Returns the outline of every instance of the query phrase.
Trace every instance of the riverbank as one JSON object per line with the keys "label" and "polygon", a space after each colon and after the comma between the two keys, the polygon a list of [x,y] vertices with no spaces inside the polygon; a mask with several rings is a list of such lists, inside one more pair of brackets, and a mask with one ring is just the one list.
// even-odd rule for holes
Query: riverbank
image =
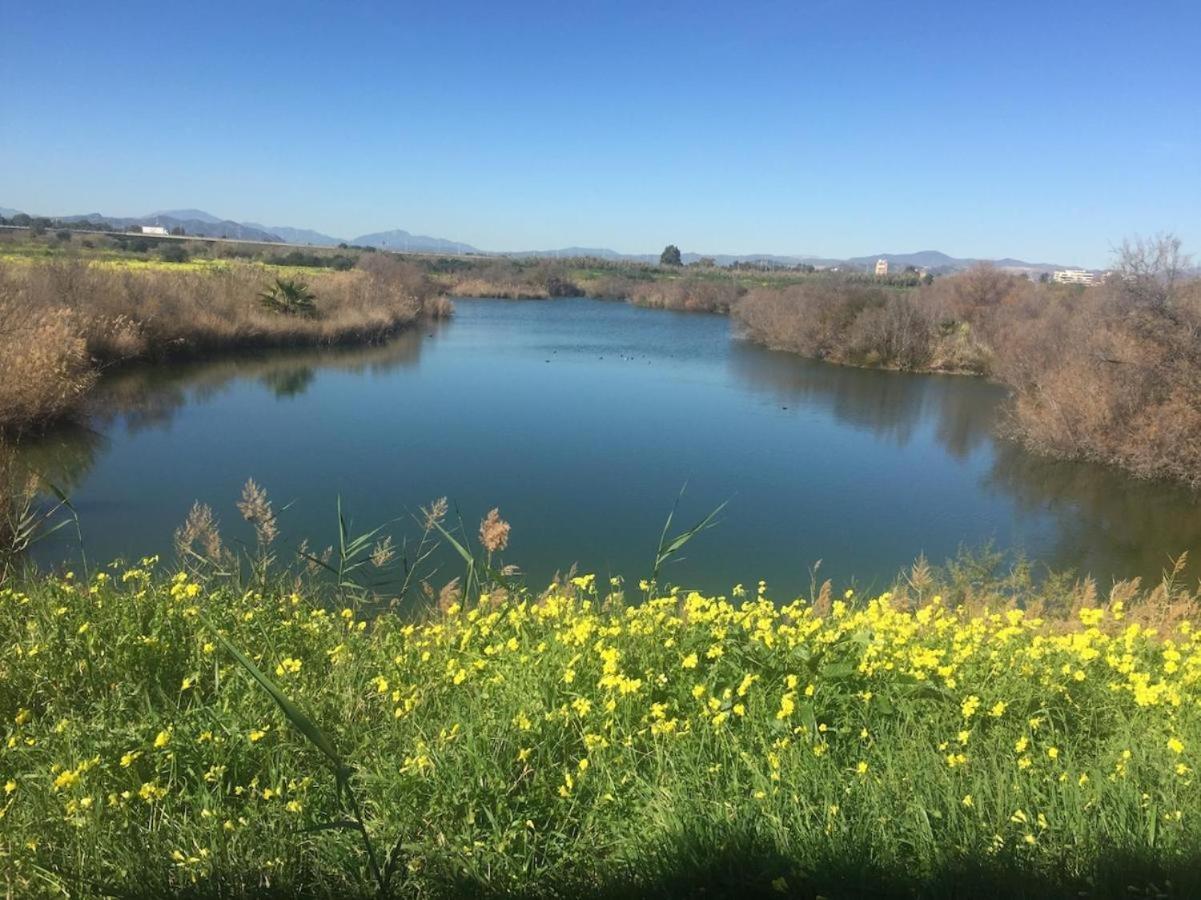
{"label": "riverbank", "polygon": [[936,280],[932,285],[902,291],[861,283],[819,279],[780,290],[754,289],[733,307],[732,314],[743,335],[758,343],[834,363],[917,372],[967,373],[988,376],[1011,391],[1003,432],[1041,455],[1115,465],[1141,478],[1168,479],[1201,487],[1201,342],[1201,279],[1184,277],[1188,261],[1173,238],[1123,244],[1113,276],[1092,287],[1035,283],[986,266]]}
{"label": "riverbank", "polygon": [[[0,387],[0,429],[45,424],[78,408],[101,367],[128,359],[161,359],[233,348],[378,341],[420,317],[447,313],[449,296],[547,299],[576,296],[625,300],[640,307],[728,314],[741,335],[763,345],[842,365],[900,371],[985,375],[1011,391],[1003,433],[1043,456],[1114,465],[1136,476],[1201,486],[1201,309],[1201,279],[1185,277],[1189,264],[1173,237],[1122,245],[1113,277],[1092,287],[1038,283],[985,266],[930,281],[910,273],[879,281],[860,274],[693,265],[681,268],[629,261],[398,256],[357,248],[282,250],[269,245],[226,246],[200,240],[156,242],[132,235],[82,239],[5,235],[0,265],[0,360],[15,375]],[[284,307],[264,308],[261,296],[275,278],[306,285],[319,299],[316,315],[289,315]],[[20,290],[38,295],[29,303]]]}
{"label": "riverbank", "polygon": [[[0,588],[0,712],[6,743],[0,775],[0,882],[10,895],[249,896],[376,896],[381,880],[400,896],[694,896],[960,896],[990,891],[1005,896],[1194,896],[1201,888],[1198,764],[1201,645],[1188,616],[1198,600],[1168,583],[1149,593],[1121,584],[1108,597],[1078,585],[1023,611],[1003,585],[940,585],[919,567],[900,590],[871,600],[824,589],[814,599],[777,607],[767,586],[721,599],[600,583],[589,574],[564,580],[544,593],[443,590],[437,610],[376,616],[315,580],[242,584],[145,562],[37,579]],[[294,706],[284,712],[235,654],[240,650]],[[334,771],[343,765],[349,791],[338,791]]]}
{"label": "riverbank", "polygon": [[384,255],[363,256],[352,270],[301,270],[240,261],[185,263],[111,261],[80,259],[6,259],[0,263],[0,369],[6,374],[0,385],[0,429],[11,431],[41,427],[78,411],[102,370],[128,362],[177,360],[251,348],[313,346],[380,342],[424,316],[447,316],[451,308],[420,270]]}

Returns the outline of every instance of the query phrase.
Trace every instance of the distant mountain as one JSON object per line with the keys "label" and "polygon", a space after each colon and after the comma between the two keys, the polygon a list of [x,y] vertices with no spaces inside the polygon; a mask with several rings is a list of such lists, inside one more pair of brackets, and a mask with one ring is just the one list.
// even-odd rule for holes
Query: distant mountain
{"label": "distant mountain", "polygon": [[[705,254],[686,252],[681,257],[685,263],[690,263],[705,259],[712,259],[718,266],[727,266],[737,262],[750,263],[766,263],[771,265],[792,266],[804,263],[815,265],[826,263],[837,264],[837,260],[823,260],[817,257],[764,254],[737,255],[731,254]],[[657,255],[654,260],[659,260]]]}
{"label": "distant mountain", "polygon": [[182,228],[188,236],[217,237],[254,241],[284,243],[279,236],[263,229],[230,220],[223,220],[199,210],[178,210],[179,216],[163,212],[141,217],[117,217],[96,213],[54,217],[65,223],[87,222],[113,230],[122,230],[141,225],[158,225],[168,229]]}
{"label": "distant mountain", "polygon": [[561,248],[546,250],[512,251],[500,251],[496,255],[514,258],[591,258],[615,261],[621,260],[628,261],[658,262],[659,254],[623,254],[607,248],[591,248],[575,246]]}
{"label": "distant mountain", "polygon": [[0,217],[10,218],[16,215],[22,214],[20,210],[13,209],[5,207],[0,207]]}
{"label": "distant mountain", "polygon": [[928,250],[910,253],[894,254],[884,253],[847,259],[844,263],[857,268],[867,269],[873,267],[878,259],[883,258],[887,260],[891,269],[902,269],[907,266],[926,269],[936,274],[947,273],[961,270],[983,262],[988,262],[1000,268],[1021,271],[1040,272],[1066,268],[1062,265],[1047,263],[1032,263],[1010,258],[992,260],[969,258],[955,258],[939,251]]}
{"label": "distant mountain", "polygon": [[182,209],[180,210],[170,210],[153,212],[144,217],[148,219],[163,217],[179,220],[199,221],[208,224],[221,224],[223,220],[202,210],[194,209]]}
{"label": "distant mountain", "polygon": [[349,242],[354,245],[375,247],[379,249],[406,252],[406,251],[481,254],[480,250],[470,245],[445,239],[413,234],[403,230],[392,230],[358,236]]}
{"label": "distant mountain", "polygon": [[279,236],[284,242],[318,246],[336,246],[343,243],[349,243],[344,239],[332,236],[308,229],[296,228],[288,226],[266,226],[255,223],[244,223],[249,227],[255,228]]}
{"label": "distant mountain", "polygon": [[181,226],[187,235],[195,236],[232,238],[240,240],[283,243],[283,239],[277,234],[258,228],[231,220],[218,220],[211,222],[198,219],[178,219],[168,216],[158,216],[152,221],[140,220],[131,224],[158,224],[170,229]]}

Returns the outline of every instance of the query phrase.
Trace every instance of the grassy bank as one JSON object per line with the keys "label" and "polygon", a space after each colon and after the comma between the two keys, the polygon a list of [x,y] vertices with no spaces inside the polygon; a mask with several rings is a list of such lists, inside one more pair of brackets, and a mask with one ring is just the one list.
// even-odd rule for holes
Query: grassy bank
{"label": "grassy bank", "polygon": [[353,270],[306,270],[237,261],[184,262],[64,258],[4,258],[0,263],[0,368],[6,375],[0,383],[0,430],[42,425],[77,410],[103,368],[128,361],[176,359],[247,348],[378,342],[426,315],[447,314],[449,302],[437,296],[427,277],[412,266],[380,254],[361,257]]}
{"label": "grassy bank", "polygon": [[[37,579],[0,588],[0,784],[0,879],[8,896],[352,896],[373,894],[382,879],[403,896],[694,895],[971,896],[990,889],[1008,896],[1195,896],[1201,889],[1201,791],[1194,770],[1201,745],[1201,644],[1189,620],[1197,600],[1166,583],[1148,594],[1127,583],[1102,597],[1089,585],[1021,602],[1003,586],[948,582],[945,596],[921,566],[894,592],[877,598],[819,596],[777,607],[765,586],[719,599],[570,578],[542,593],[487,588],[466,600],[452,588],[428,614],[372,616],[345,595],[338,601],[314,580],[252,584],[164,569],[146,562]],[[299,709],[290,720],[229,648],[241,648]],[[347,790],[338,791],[331,759],[346,767]],[[294,724],[302,713],[322,732],[303,734]]]}

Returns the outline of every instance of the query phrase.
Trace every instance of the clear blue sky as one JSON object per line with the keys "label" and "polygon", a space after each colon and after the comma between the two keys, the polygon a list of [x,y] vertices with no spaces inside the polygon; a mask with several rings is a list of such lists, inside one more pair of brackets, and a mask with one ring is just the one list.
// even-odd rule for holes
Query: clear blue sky
{"label": "clear blue sky", "polygon": [[1101,266],[1122,236],[1173,229],[1193,252],[1201,251],[1201,5],[1189,0],[1062,2],[811,2],[720,4],[657,2],[508,3],[0,2],[0,205],[48,215],[91,211],[130,216],[164,208],[196,207],[233,219],[315,228],[344,238],[391,227],[462,240],[488,250],[583,245],[646,253],[673,241],[688,251],[850,255],[938,248],[958,256],[1000,256]]}

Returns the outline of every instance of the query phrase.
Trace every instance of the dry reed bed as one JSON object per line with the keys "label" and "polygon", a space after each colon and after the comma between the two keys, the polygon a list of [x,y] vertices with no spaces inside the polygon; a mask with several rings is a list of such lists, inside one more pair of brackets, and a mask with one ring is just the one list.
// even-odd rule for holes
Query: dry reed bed
{"label": "dry reed bed", "polygon": [[0,430],[41,424],[74,412],[94,384],[100,368],[125,361],[193,356],[240,348],[376,342],[415,322],[420,315],[448,315],[449,302],[436,296],[428,279],[414,267],[390,259],[369,257],[349,272],[315,272],[304,279],[316,297],[316,315],[286,315],[263,308],[258,296],[272,281],[274,271],[261,265],[234,263],[223,269],[204,271],[113,268],[74,260],[0,266],[0,372]]}

